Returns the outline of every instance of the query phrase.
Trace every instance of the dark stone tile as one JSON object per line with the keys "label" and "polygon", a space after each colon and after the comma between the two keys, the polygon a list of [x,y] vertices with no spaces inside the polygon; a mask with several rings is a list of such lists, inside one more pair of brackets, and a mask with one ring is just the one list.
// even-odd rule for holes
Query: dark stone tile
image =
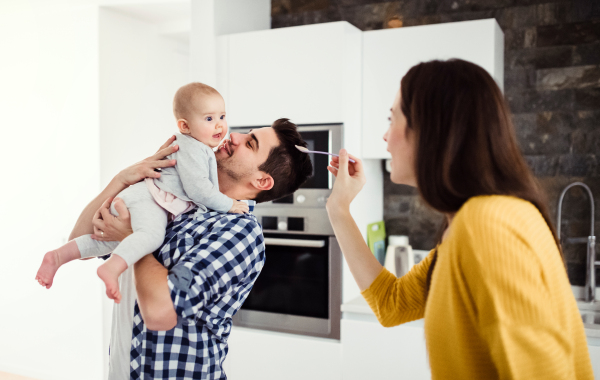
{"label": "dark stone tile", "polygon": [[534,26],[529,28],[524,28],[524,38],[523,47],[526,48],[536,47],[537,45],[537,30]]}
{"label": "dark stone tile", "polygon": [[585,177],[594,177],[599,175],[598,165],[599,166],[598,160],[595,154],[570,154],[568,155],[564,155],[559,157],[559,174],[564,176]]}
{"label": "dark stone tile", "polygon": [[536,132],[537,128],[537,113],[521,113],[519,114],[512,114],[512,120],[517,136],[525,136]]}
{"label": "dark stone tile", "polygon": [[[570,112],[539,112],[541,113],[518,114],[513,116],[513,120],[519,143],[523,154],[530,156],[555,156],[559,154],[567,154],[571,152],[570,136],[574,128],[573,120],[575,116]],[[551,175],[556,172],[556,160],[544,162],[544,158],[539,158],[540,162],[532,161],[535,165],[534,172],[540,175]]]}
{"label": "dark stone tile", "polygon": [[570,138],[571,142],[571,152],[575,154],[598,154],[600,151],[600,127],[592,130],[578,129],[572,133]]}
{"label": "dark stone tile", "polygon": [[531,68],[515,68],[513,69],[505,69],[504,76],[504,80],[505,88],[510,88],[511,90],[520,89],[525,89],[530,90],[535,88],[536,82],[536,74],[535,69]]}
{"label": "dark stone tile", "polygon": [[596,65],[600,64],[600,42],[594,42],[596,43],[585,44],[581,44],[574,47],[573,58],[573,65]]}
{"label": "dark stone tile", "polygon": [[365,5],[378,3],[391,2],[401,2],[392,0],[388,1],[382,0],[329,0],[331,5],[331,6],[338,7],[364,6]]}
{"label": "dark stone tile", "polygon": [[505,54],[511,50],[520,49],[524,48],[525,40],[525,29],[519,29],[515,30],[511,29],[504,29],[505,50]]}
{"label": "dark stone tile", "polygon": [[541,47],[545,46],[566,45],[572,45],[595,42],[600,40],[600,20],[579,23],[552,25],[548,26],[541,26],[537,27],[537,46]]}
{"label": "dark stone tile", "polygon": [[292,9],[291,0],[271,0],[271,17],[278,16],[276,15],[288,14],[290,13]]}
{"label": "dark stone tile", "polygon": [[596,19],[600,19],[600,2],[596,0],[572,0],[568,2],[569,8],[567,13],[567,22],[579,22],[583,21]]}
{"label": "dark stone tile", "polygon": [[550,156],[543,155],[539,156],[535,155],[524,155],[525,159],[535,176],[540,177],[544,177],[548,176],[552,177],[557,175],[558,171],[558,157],[554,156]]}
{"label": "dark stone tile", "polygon": [[536,48],[509,50],[505,52],[505,69],[524,68],[530,68],[541,69],[572,66],[573,61],[574,47],[570,46],[555,46],[557,47]]}
{"label": "dark stone tile", "polygon": [[579,111],[575,113],[575,118],[576,116],[575,122],[578,128],[587,131],[592,131],[600,129],[600,109],[596,110],[588,111]]}
{"label": "dark stone tile", "polygon": [[380,3],[351,7],[338,7],[341,17],[341,19],[350,22],[358,28],[364,31],[369,30],[376,30],[385,28],[387,26],[387,22],[394,17],[403,20],[403,13],[401,10],[401,2],[388,2],[386,3]]}
{"label": "dark stone tile", "polygon": [[584,286],[585,282],[586,270],[585,263],[580,263],[571,261],[567,261],[567,273],[569,280],[572,285],[579,286]]}
{"label": "dark stone tile", "polygon": [[574,106],[576,110],[598,110],[600,107],[600,88],[587,88],[583,89],[576,89],[574,95]]}
{"label": "dark stone tile", "polygon": [[536,84],[538,89],[543,90],[556,90],[572,88],[600,87],[600,66],[591,66],[577,66],[561,68],[557,68],[538,70]]}
{"label": "dark stone tile", "polygon": [[330,4],[330,0],[295,0],[287,2],[290,4],[290,12],[295,13],[311,11],[319,11],[326,10]]}
{"label": "dark stone tile", "polygon": [[511,89],[506,89],[506,98],[512,112],[517,113],[537,112],[546,111],[567,111],[573,109],[574,101],[574,90],[537,91],[535,90],[520,90],[514,91]]}
{"label": "dark stone tile", "polygon": [[511,7],[515,4],[515,0],[457,0],[453,2],[456,3],[454,10],[461,11],[478,11],[496,9]]}
{"label": "dark stone tile", "polygon": [[548,112],[541,112],[536,115],[536,133],[555,135],[565,135],[570,133],[577,127],[575,121],[576,117],[572,111],[561,112],[552,111]]}

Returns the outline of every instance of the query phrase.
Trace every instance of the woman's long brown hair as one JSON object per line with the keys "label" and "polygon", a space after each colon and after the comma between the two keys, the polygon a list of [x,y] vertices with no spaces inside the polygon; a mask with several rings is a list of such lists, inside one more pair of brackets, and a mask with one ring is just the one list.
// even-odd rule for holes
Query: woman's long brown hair
{"label": "woman's long brown hair", "polygon": [[[415,168],[418,189],[423,200],[432,208],[443,213],[456,213],[469,198],[481,195],[509,195],[529,201],[539,210],[553,234],[562,257],[559,241],[546,204],[545,196],[525,161],[518,146],[508,107],[500,90],[492,77],[481,67],[463,60],[452,59],[447,61],[433,61],[421,63],[411,68],[401,81],[401,109],[406,117],[408,128],[414,132],[416,148]],[[427,275],[426,298],[431,284],[431,278],[437,259],[437,248]]]}

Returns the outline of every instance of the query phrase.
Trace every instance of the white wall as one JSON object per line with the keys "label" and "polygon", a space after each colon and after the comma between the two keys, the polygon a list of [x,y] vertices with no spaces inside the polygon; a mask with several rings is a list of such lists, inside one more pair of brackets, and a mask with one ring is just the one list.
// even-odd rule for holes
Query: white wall
{"label": "white wall", "polygon": [[42,379],[80,379],[83,372],[86,379],[100,379],[102,375],[102,361],[101,284],[95,273],[96,262],[77,262],[60,269],[50,290],[43,289],[34,279],[44,253],[64,243],[80,211],[99,189],[98,117],[97,106],[98,97],[97,9],[92,6],[62,6],[31,2],[4,2],[0,7],[0,84],[0,135],[3,142],[3,180],[0,189],[0,240],[2,244],[2,264],[0,270],[0,370]]}
{"label": "white wall", "polygon": [[189,56],[189,47],[176,40],[160,36],[155,26],[101,7],[100,12],[99,39],[100,43],[100,139],[101,185],[106,185],[115,174],[123,168],[152,154],[177,130],[172,108],[173,97],[177,89],[188,82]]}

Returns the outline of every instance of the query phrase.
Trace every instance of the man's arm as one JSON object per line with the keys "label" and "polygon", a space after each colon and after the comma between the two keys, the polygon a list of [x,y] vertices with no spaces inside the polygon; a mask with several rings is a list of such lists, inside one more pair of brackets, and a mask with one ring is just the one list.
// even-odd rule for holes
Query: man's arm
{"label": "man's arm", "polygon": [[92,220],[96,212],[107,198],[112,198],[129,186],[119,180],[118,177],[113,178],[107,187],[95,198],[86,206],[80,215],[69,237],[69,241],[83,235],[92,234],[95,232],[93,228]]}
{"label": "man's arm", "polygon": [[[194,319],[202,309],[219,299],[219,306],[226,314],[233,315],[246,298],[251,286],[241,286],[240,282],[252,284],[262,267],[264,256],[262,233],[258,224],[248,219],[235,219],[212,224],[211,230],[199,240],[185,238],[189,231],[182,227],[173,238],[183,237],[182,241],[177,241],[177,248],[183,252],[177,263],[168,270],[150,254],[134,265],[138,303],[145,324],[149,330],[170,330],[176,325],[179,318]],[[170,249],[172,242],[163,247],[157,254],[162,257],[172,257],[174,253]]]}
{"label": "man's arm", "polygon": [[107,198],[111,198],[116,196],[120,192],[129,186],[134,184],[145,178],[159,178],[161,174],[154,171],[155,168],[161,168],[175,165],[175,160],[164,160],[164,158],[178,150],[178,146],[168,146],[175,140],[175,136],[171,136],[160,148],[155,154],[123,170],[115,176],[104,190],[86,206],[80,215],[69,237],[69,241],[82,235],[95,233],[92,221],[96,212]]}
{"label": "man's arm", "polygon": [[148,254],[134,265],[135,284],[138,298],[138,305],[145,324],[148,329],[156,331],[164,331],[169,330],[176,326],[177,322],[177,317],[171,297],[168,282],[168,271],[164,266],[160,264],[152,254]]}

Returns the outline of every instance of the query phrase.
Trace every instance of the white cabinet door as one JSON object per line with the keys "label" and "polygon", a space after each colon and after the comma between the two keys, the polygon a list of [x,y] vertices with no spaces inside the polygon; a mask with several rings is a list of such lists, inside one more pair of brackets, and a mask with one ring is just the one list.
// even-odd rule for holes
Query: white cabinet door
{"label": "white cabinet door", "polygon": [[341,355],[342,349],[339,341],[320,338],[315,338],[236,327],[234,327],[229,338],[229,352],[224,364],[227,376],[232,379],[255,380],[342,380]]}
{"label": "white cabinet door", "polygon": [[325,123],[343,122],[342,90],[343,86],[343,61],[345,48],[344,37],[351,27],[348,23],[337,22],[333,23],[285,28],[229,35],[228,64],[228,118],[231,126],[254,126],[269,125],[278,118],[286,117],[298,124]]}
{"label": "white cabinet door", "polygon": [[594,372],[594,378],[598,380],[600,380],[600,346],[594,346],[590,345],[588,347],[591,361]]}
{"label": "white cabinet door", "polygon": [[362,121],[363,135],[363,158],[390,158],[386,145],[382,138],[389,125],[388,118],[393,100],[400,87],[400,80],[410,68],[420,62],[439,59],[459,58],[473,62],[483,67],[493,76],[502,88],[503,84],[503,33],[494,19],[391,29],[363,32],[363,116]]}
{"label": "white cabinet door", "polygon": [[341,332],[341,340],[343,345],[342,374],[344,380],[385,379],[404,379],[419,380],[431,379],[431,375],[427,355],[423,327],[412,324],[398,326],[391,328],[385,328],[376,322],[342,319]]}

